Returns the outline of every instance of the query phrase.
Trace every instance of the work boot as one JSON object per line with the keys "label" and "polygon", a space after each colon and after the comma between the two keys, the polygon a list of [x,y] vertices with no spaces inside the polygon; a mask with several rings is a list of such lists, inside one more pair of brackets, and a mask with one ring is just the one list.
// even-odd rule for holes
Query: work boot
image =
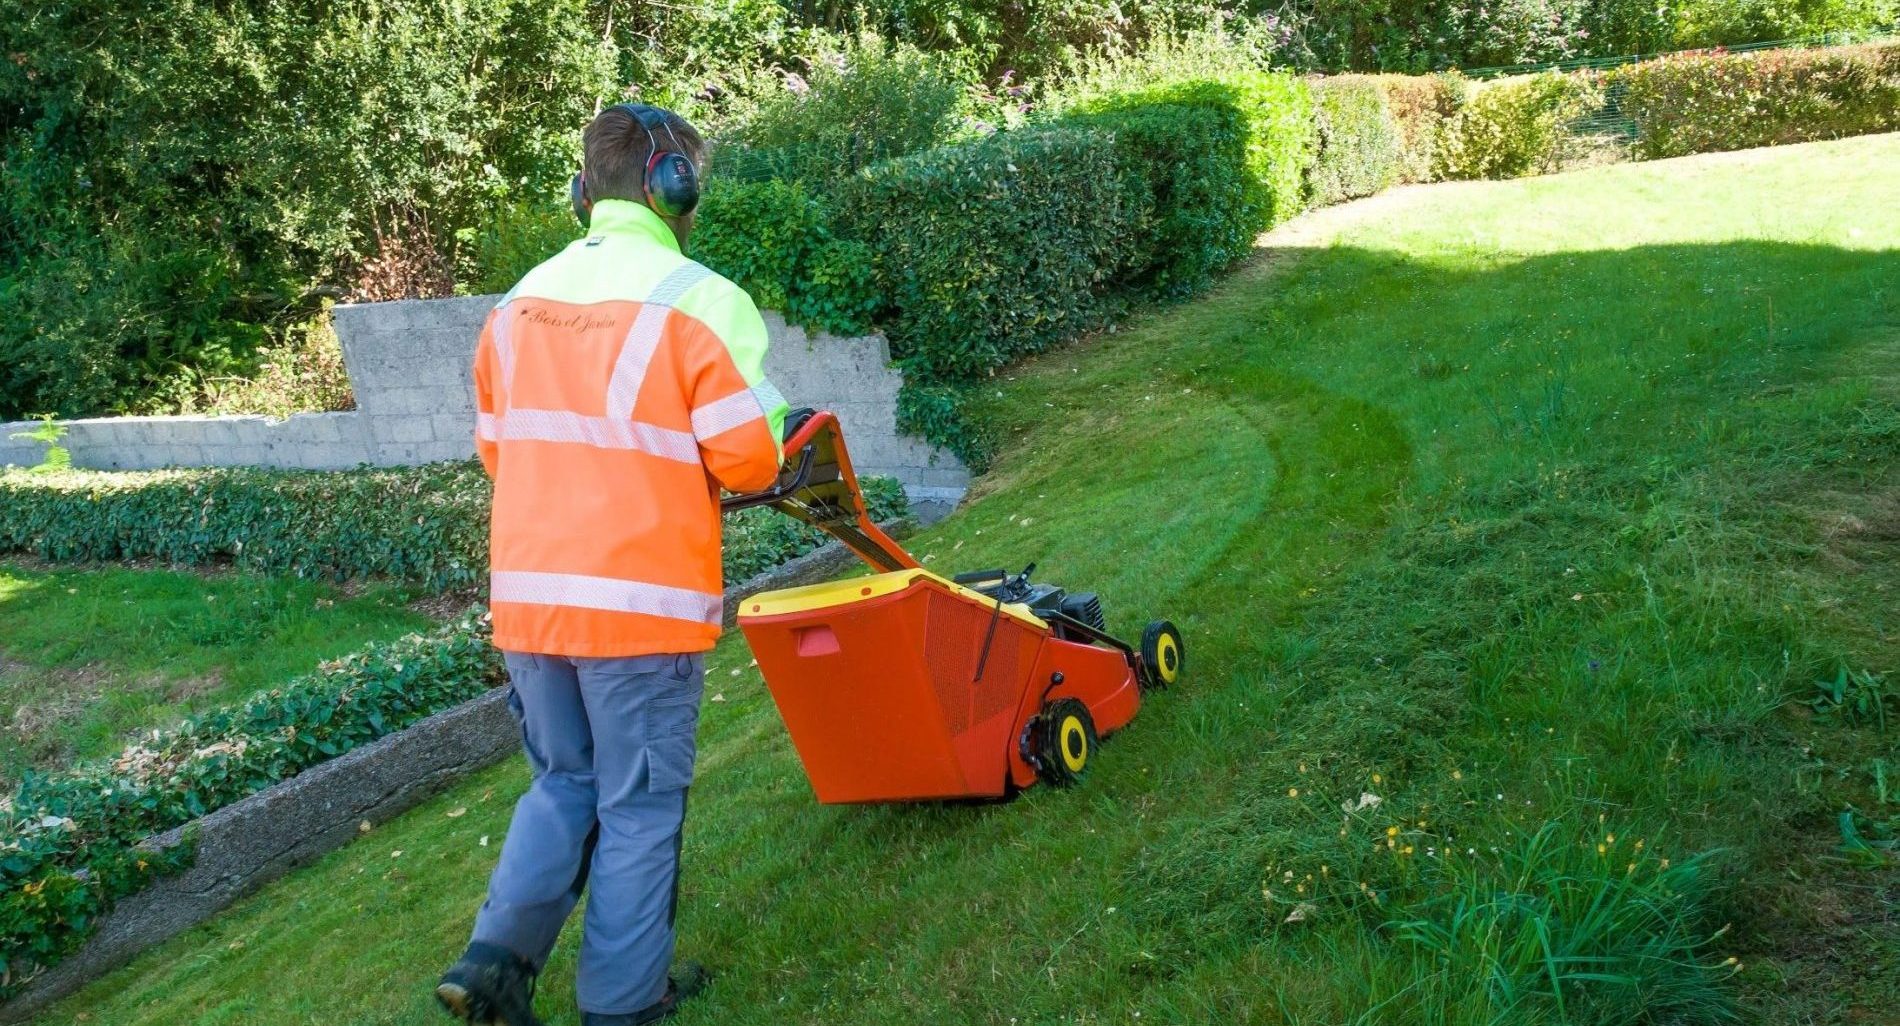
{"label": "work boot", "polygon": [[682,961],[675,963],[669,974],[668,985],[664,996],[656,1003],[635,1013],[612,1015],[593,1013],[583,1013],[582,1026],[643,1026],[671,1017],[678,1012],[680,1004],[701,992],[710,981],[710,974],[702,964],[691,961]]}
{"label": "work boot", "polygon": [[493,1026],[542,1026],[532,1009],[536,973],[529,962],[510,950],[492,944],[472,943],[462,957],[443,976],[435,991],[438,1000],[449,1013],[469,1023]]}

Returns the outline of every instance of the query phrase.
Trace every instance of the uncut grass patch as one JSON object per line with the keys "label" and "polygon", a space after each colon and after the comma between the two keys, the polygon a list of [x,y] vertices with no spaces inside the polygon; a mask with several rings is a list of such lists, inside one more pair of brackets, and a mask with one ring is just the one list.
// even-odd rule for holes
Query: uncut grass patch
{"label": "uncut grass patch", "polygon": [[[1882,136],[1730,159],[1634,165],[1440,191],[1347,233],[1332,247],[1248,266],[1208,295],[1003,375],[984,391],[1005,447],[969,505],[908,544],[934,568],[1038,563],[1048,578],[1100,590],[1115,630],[1164,614],[1182,624],[1190,651],[1187,677],[1106,747],[1084,786],[990,807],[817,807],[763,686],[736,638],[713,653],[682,887],[682,954],[714,962],[721,978],[682,1022],[1103,1022],[1638,1023],[1877,1021],[1900,995],[1892,864],[1842,855],[1841,813],[1878,853],[1900,825],[1878,769],[1893,743],[1875,722],[1808,699],[1839,670],[1894,675],[1900,379],[1891,326],[1900,320],[1900,208],[1884,202],[1900,139]],[[422,1026],[436,1020],[427,987],[459,947],[525,773],[515,764],[490,771],[147,956],[55,1010],[46,1023],[352,1021]],[[540,988],[550,1021],[571,1024],[572,929]],[[1541,959],[1521,957],[1540,929],[1556,927]]]}

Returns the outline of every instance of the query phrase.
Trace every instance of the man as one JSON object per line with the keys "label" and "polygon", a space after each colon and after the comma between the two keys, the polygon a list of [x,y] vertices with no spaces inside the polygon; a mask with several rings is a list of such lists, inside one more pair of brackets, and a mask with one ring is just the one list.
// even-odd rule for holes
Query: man
{"label": "man", "polygon": [[530,1026],[532,989],[567,915],[588,890],[576,988],[585,1026],[630,1026],[666,1017],[706,982],[705,971],[691,962],[671,967],[681,831],[693,768],[704,659],[721,629],[719,488],[749,492],[773,485],[780,468],[780,434],[788,406],[762,375],[767,335],[758,311],[740,288],[682,256],[697,198],[702,139],[681,117],[658,108],[624,104],[601,112],[585,130],[583,171],[574,184],[577,213],[588,223],[587,235],[528,273],[491,313],[476,351],[477,450],[494,483],[491,596],[495,644],[504,652],[533,782],[519,802],[467,952],[444,976],[436,994],[447,1009],[469,1022]]}

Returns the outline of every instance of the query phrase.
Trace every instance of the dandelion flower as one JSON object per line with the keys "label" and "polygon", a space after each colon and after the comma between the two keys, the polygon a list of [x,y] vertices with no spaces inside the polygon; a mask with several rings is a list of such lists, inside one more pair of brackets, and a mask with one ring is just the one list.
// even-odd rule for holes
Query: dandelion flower
{"label": "dandelion flower", "polygon": [[1297,787],[1290,787],[1287,792],[1288,798],[1297,798],[1299,794],[1299,791]]}
{"label": "dandelion flower", "polygon": [[1387,828],[1386,833],[1388,837],[1396,837],[1400,831],[1398,826],[1394,825]]}

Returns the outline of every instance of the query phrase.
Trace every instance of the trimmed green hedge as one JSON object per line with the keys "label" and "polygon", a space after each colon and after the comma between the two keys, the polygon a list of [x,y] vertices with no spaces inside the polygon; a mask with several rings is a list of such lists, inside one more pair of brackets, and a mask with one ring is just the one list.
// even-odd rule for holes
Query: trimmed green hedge
{"label": "trimmed green hedge", "polygon": [[1318,81],[1313,84],[1318,148],[1308,179],[1309,193],[1314,205],[1328,205],[1380,192],[1400,179],[1404,145],[1399,125],[1378,82],[1357,77]]}
{"label": "trimmed green hedge", "polygon": [[1085,104],[1059,124],[1073,130],[1099,130],[1115,140],[1123,166],[1133,168],[1142,187],[1132,204],[1140,213],[1140,234],[1127,275],[1129,286],[1146,297],[1181,298],[1206,289],[1216,273],[1247,252],[1258,233],[1266,228],[1270,199],[1248,176],[1249,121],[1230,88],[1215,82],[1195,82]]}
{"label": "trimmed green hedge", "polygon": [[[491,485],[477,462],[461,461],[415,467],[327,472],[229,468],[114,473],[79,471],[50,474],[0,469],[0,552],[26,552],[51,561],[108,561],[143,559],[182,565],[229,563],[250,570],[340,580],[383,576],[439,591],[486,582]],[[737,583],[821,543],[823,534],[765,508],[726,517],[724,567],[728,582]],[[907,508],[900,484],[890,479],[865,479],[867,500],[880,520],[899,515]]]}
{"label": "trimmed green hedge", "polygon": [[835,215],[875,253],[877,281],[895,355],[910,375],[931,383],[983,376],[1015,359],[1108,322],[1122,307],[1111,283],[1136,259],[1139,191],[1111,136],[1103,132],[1036,129],[1001,133],[974,144],[945,147],[881,164],[838,186]]}
{"label": "trimmed green hedge", "polygon": [[699,209],[690,247],[693,257],[743,287],[761,308],[781,311],[789,321],[842,335],[866,333],[878,304],[871,251],[861,242],[835,237],[827,209],[801,185],[787,181],[725,181],[714,179]]}
{"label": "trimmed green hedge", "polygon": [[1882,44],[1819,50],[1788,50],[1746,54],[1703,54],[1674,56],[1617,69],[1608,76],[1610,88],[1621,93],[1621,110],[1638,124],[1637,154],[1651,159],[1900,130],[1900,41]]}
{"label": "trimmed green hedge", "polygon": [[143,850],[140,842],[271,786],[308,768],[480,695],[504,681],[501,658],[488,642],[485,618],[469,617],[459,624],[367,648],[286,685],[154,735],[125,749],[120,755],[55,774],[27,776],[11,798],[0,837],[0,980],[0,1001],[20,990],[35,974],[85,943],[103,913],[162,874],[184,868],[193,855],[189,844],[162,853]]}
{"label": "trimmed green hedge", "polygon": [[1557,170],[1576,142],[1568,130],[1570,123],[1601,105],[1601,90],[1591,76],[1547,73],[1473,85],[1464,106],[1445,124],[1436,156],[1438,175],[1446,179],[1508,179]]}

